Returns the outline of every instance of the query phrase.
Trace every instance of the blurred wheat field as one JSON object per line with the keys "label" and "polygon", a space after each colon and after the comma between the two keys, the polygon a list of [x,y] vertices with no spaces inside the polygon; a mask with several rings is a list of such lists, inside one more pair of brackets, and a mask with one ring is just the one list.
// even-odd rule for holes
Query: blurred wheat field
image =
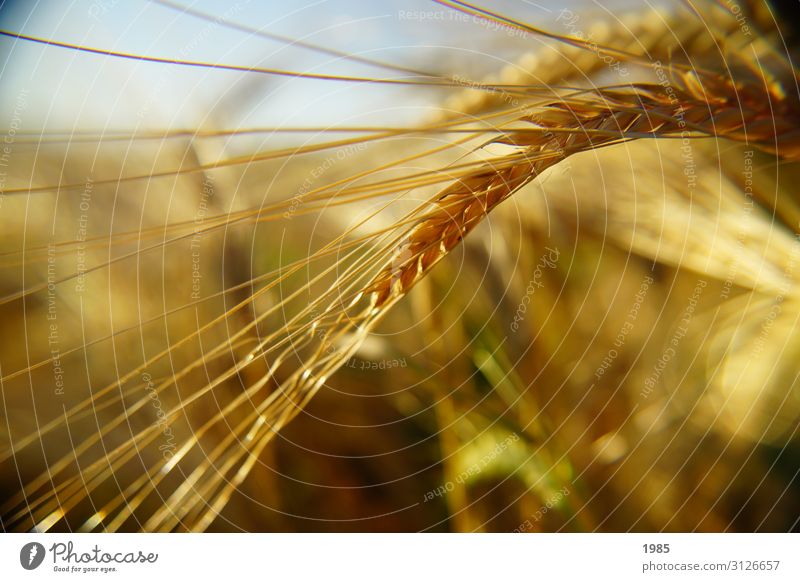
{"label": "blurred wheat field", "polygon": [[776,6],[765,2],[603,3],[326,2],[289,7],[161,1],[0,6],[3,147],[0,151],[0,408],[0,517],[3,531],[796,531],[800,522],[798,336],[800,217],[797,194],[800,106],[793,31]]}

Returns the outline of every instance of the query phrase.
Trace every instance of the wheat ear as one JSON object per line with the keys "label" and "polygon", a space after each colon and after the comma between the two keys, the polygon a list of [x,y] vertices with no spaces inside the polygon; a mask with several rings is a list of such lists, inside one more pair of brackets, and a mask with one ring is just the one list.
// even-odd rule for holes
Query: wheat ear
{"label": "wheat ear", "polygon": [[[531,83],[554,85],[572,80],[584,79],[608,66],[608,62],[584,46],[562,43],[555,43],[527,52],[516,61],[505,66],[497,73],[485,77],[447,98],[441,111],[436,114],[435,120],[456,118],[465,115],[476,115],[508,106],[509,97],[502,91],[475,90],[497,86],[523,86]],[[649,55],[650,58],[668,60],[672,54],[701,54],[713,43],[712,38],[723,39],[736,30],[737,23],[731,18],[713,22],[714,28],[709,27],[708,17],[704,20],[697,18],[688,19],[674,11],[654,10],[646,14],[634,13],[615,20],[586,21],[585,37],[600,45],[614,41],[614,46],[626,51]],[[572,29],[565,26],[565,32]],[[626,74],[622,79],[631,78]]]}
{"label": "wheat ear", "polygon": [[[306,340],[313,340],[314,347],[302,366],[245,421],[252,424],[247,436],[254,446],[232,450],[229,462],[239,468],[195,524],[197,529],[203,529],[247,474],[247,467],[253,463],[259,450],[300,411],[326,381],[358,348],[370,330],[384,317],[391,308],[501,202],[549,168],[577,153],[638,138],[669,138],[688,133],[693,136],[716,136],[747,142],[790,159],[798,159],[797,140],[790,119],[795,118],[793,105],[767,96],[763,84],[748,85],[748,90],[715,78],[701,84],[690,74],[668,92],[660,85],[637,85],[625,90],[604,88],[574,99],[551,102],[521,117],[530,127],[512,130],[494,142],[515,146],[518,151],[498,158],[461,178],[435,198],[427,211],[420,208],[405,237],[395,237],[377,253],[376,259],[391,251],[387,264],[363,287],[358,286],[365,273],[364,263],[356,263],[337,280],[334,301],[330,295],[316,304],[328,306],[309,325],[299,330]],[[776,110],[787,119],[785,125],[776,128],[772,120]],[[179,504],[182,498],[170,500]]]}
{"label": "wheat ear", "polygon": [[[592,97],[575,102],[556,101],[522,118],[542,131],[510,133],[496,142],[520,147],[520,151],[487,164],[476,173],[460,180],[441,193],[432,203],[433,208],[416,223],[407,237],[398,247],[395,255],[366,290],[374,294],[374,305],[379,307],[402,296],[448,253],[501,202],[544,171],[573,154],[631,139],[647,137],[662,138],[699,133],[747,142],[790,159],[797,159],[799,153],[796,127],[791,122],[792,108],[786,103],[774,103],[757,89],[749,94],[724,82],[701,86],[690,77],[685,77],[683,87],[666,92],[661,85],[637,85],[628,90],[597,89]],[[775,120],[775,107],[784,115]]]}

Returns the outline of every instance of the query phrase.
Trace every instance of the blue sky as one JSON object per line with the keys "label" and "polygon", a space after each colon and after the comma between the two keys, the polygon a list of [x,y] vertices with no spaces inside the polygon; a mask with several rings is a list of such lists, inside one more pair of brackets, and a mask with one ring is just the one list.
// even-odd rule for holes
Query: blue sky
{"label": "blue sky", "polygon": [[[338,123],[404,122],[414,118],[436,96],[429,90],[294,79],[262,75],[137,62],[0,38],[0,108],[7,112],[22,89],[29,89],[26,129],[117,128],[156,129],[205,126],[244,127],[251,125],[320,125]],[[494,69],[542,40],[537,38],[514,38],[471,21],[462,21],[450,9],[426,0],[338,1],[325,0],[224,2],[181,0],[180,4],[267,31],[380,60],[453,74],[455,65],[475,71]],[[0,26],[7,30],[84,45],[144,55],[334,74],[398,77],[403,74],[383,71],[225,28],[144,0],[30,0],[22,2],[6,2],[0,9]],[[484,6],[545,26],[552,23],[565,2],[544,1],[488,2]]]}

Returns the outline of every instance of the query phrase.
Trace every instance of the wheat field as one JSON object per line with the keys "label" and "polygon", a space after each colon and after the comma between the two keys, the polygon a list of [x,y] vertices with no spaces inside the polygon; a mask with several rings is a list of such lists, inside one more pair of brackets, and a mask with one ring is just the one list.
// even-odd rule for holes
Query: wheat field
{"label": "wheat field", "polygon": [[439,532],[796,531],[800,525],[800,326],[800,198],[800,87],[794,61],[797,33],[782,6],[761,0],[662,2],[320,2],[304,4],[94,0],[66,5],[4,2],[0,8],[0,129],[0,523],[3,531],[435,531]]}

